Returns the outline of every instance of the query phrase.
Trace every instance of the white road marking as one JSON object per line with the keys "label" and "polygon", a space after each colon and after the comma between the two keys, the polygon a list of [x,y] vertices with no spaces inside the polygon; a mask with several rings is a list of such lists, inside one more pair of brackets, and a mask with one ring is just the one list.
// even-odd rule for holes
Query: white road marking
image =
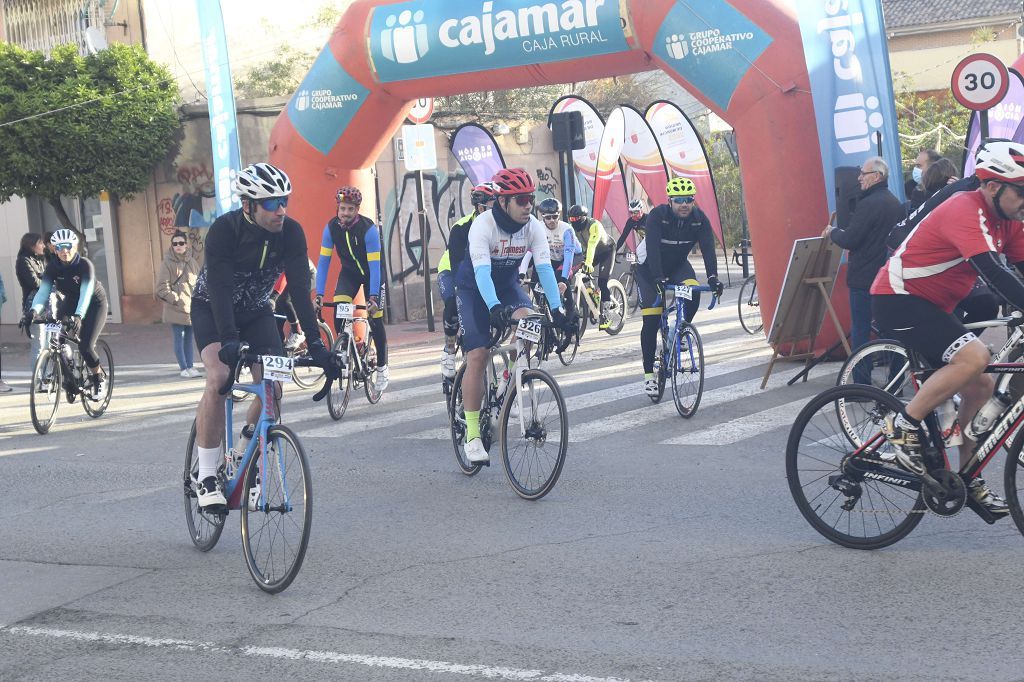
{"label": "white road marking", "polygon": [[177,649],[182,651],[234,655],[240,654],[251,657],[345,665],[359,665],[371,668],[402,670],[418,670],[430,672],[484,677],[490,679],[538,682],[630,682],[626,678],[600,677],[475,664],[466,664],[420,659],[270,647],[244,646],[222,646],[215,643],[168,638],[154,638],[136,635],[101,633],[23,626],[13,626],[0,629],[12,634],[134,647]]}
{"label": "white road marking", "polygon": [[777,428],[792,425],[796,415],[812,399],[808,397],[747,415],[663,441],[659,444],[666,445],[730,445],[760,435]]}

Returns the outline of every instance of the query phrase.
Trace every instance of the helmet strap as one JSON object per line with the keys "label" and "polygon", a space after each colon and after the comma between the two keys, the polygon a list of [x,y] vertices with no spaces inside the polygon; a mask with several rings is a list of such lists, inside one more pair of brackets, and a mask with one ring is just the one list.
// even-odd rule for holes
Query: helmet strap
{"label": "helmet strap", "polygon": [[1006,189],[1006,183],[999,183],[999,188],[994,196],[993,201],[996,212],[1001,219],[1006,220],[1012,220],[1002,209],[1000,205],[1000,199]]}

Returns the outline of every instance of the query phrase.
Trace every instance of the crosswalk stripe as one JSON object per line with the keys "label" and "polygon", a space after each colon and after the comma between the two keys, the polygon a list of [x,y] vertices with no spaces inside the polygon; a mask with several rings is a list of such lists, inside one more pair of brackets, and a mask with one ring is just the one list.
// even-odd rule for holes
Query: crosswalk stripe
{"label": "crosswalk stripe", "polygon": [[728,421],[662,441],[661,445],[730,445],[760,435],[777,428],[792,425],[796,414],[808,403],[809,397],[798,400],[733,419]]}

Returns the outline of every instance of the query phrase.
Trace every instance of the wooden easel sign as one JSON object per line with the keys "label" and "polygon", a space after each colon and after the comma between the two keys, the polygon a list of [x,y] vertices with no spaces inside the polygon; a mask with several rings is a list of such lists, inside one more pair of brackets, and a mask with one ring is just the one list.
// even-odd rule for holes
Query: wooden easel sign
{"label": "wooden easel sign", "polygon": [[[761,384],[764,389],[778,359],[803,360],[808,364],[814,357],[814,343],[823,323],[825,314],[829,314],[848,353],[850,349],[830,299],[841,261],[842,249],[821,236],[795,240],[768,338],[769,343],[773,348],[773,355]],[[805,350],[797,352],[798,346],[804,346]],[[788,345],[789,353],[782,352]]]}

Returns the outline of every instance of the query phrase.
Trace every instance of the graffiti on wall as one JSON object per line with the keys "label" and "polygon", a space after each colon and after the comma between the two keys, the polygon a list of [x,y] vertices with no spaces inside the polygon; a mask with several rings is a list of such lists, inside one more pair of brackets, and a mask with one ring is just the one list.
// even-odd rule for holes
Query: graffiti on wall
{"label": "graffiti on wall", "polygon": [[549,167],[535,168],[537,188],[537,194],[557,198],[558,194],[558,174]]}
{"label": "graffiti on wall", "polygon": [[205,163],[178,165],[175,170],[175,182],[172,192],[162,191],[157,205],[158,223],[162,233],[169,235],[178,229],[191,232],[190,228],[205,228],[211,224],[215,215],[215,197],[213,173]]}

